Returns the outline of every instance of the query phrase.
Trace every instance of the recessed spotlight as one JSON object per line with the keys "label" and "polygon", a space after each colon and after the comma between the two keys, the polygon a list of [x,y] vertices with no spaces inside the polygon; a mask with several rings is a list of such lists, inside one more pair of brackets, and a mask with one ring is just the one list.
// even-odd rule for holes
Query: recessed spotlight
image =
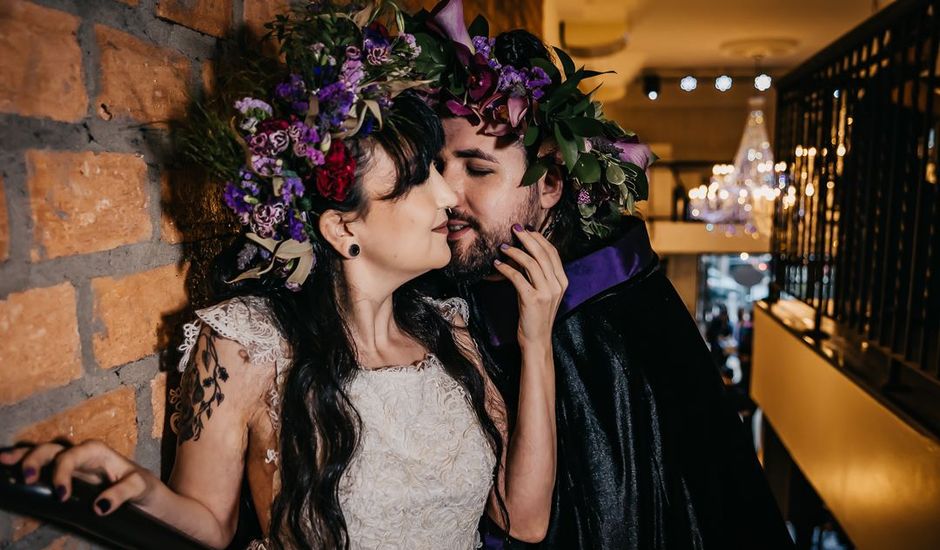
{"label": "recessed spotlight", "polygon": [[715,80],[715,87],[718,91],[725,92],[731,89],[733,82],[732,78],[727,75],[720,75]]}
{"label": "recessed spotlight", "polygon": [[684,77],[680,81],[680,89],[684,91],[689,92],[694,91],[697,87],[697,79],[693,76],[689,75]]}
{"label": "recessed spotlight", "polygon": [[661,88],[661,80],[659,76],[653,75],[648,75],[643,77],[644,92],[650,100],[656,100],[659,96]]}
{"label": "recessed spotlight", "polygon": [[765,91],[771,88],[772,82],[772,77],[765,73],[763,73],[755,77],[754,81],[754,85],[757,90],[761,91]]}

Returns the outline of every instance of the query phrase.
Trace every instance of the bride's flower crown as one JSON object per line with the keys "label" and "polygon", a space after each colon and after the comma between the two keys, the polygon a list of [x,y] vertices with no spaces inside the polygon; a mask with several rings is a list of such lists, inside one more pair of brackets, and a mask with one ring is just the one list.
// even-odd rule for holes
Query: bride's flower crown
{"label": "bride's flower crown", "polygon": [[647,167],[656,159],[649,148],[615,122],[606,118],[600,104],[577,88],[582,81],[604,73],[578,68],[564,50],[553,48],[562,66],[563,73],[548,59],[530,59],[526,67],[500,63],[495,54],[495,39],[489,37],[488,22],[479,15],[468,29],[465,25],[462,0],[443,0],[431,11],[417,14],[411,27],[423,49],[421,71],[434,77],[439,91],[437,99],[448,112],[481,125],[485,134],[495,136],[517,135],[525,143],[529,156],[529,167],[522,180],[523,185],[535,184],[552,166],[558,166],[572,183],[584,233],[590,237],[606,237],[617,226],[624,211],[633,213],[635,203],[648,197]]}
{"label": "bride's flower crown", "polygon": [[284,65],[277,68],[278,82],[264,95],[246,96],[225,107],[229,114],[206,115],[185,148],[189,156],[225,181],[224,200],[246,230],[247,237],[254,242],[239,255],[240,269],[247,269],[233,281],[270,275],[285,276],[288,288],[297,289],[307,278],[316,261],[310,239],[316,239],[316,211],[346,201],[356,174],[356,161],[346,141],[365,138],[382,126],[384,117],[399,92],[428,83],[420,79],[416,66],[421,50],[413,35],[402,32],[392,36],[389,26],[404,30],[404,18],[395,3],[377,0],[362,6],[325,0],[313,1],[265,25],[279,42]]}

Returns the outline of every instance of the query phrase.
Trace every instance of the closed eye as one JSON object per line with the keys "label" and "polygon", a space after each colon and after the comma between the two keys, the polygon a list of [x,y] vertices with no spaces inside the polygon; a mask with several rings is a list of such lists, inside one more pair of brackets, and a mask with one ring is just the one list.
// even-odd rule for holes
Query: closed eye
{"label": "closed eye", "polygon": [[465,168],[469,176],[476,177],[483,177],[492,174],[493,170],[488,169],[476,168],[469,165]]}

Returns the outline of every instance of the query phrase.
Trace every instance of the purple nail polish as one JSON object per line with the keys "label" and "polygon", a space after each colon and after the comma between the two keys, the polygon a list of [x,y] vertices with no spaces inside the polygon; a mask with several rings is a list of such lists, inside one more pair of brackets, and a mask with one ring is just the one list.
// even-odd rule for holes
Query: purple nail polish
{"label": "purple nail polish", "polygon": [[55,490],[56,495],[57,495],[60,500],[64,500],[64,499],[66,495],[66,489],[64,486],[60,485],[56,485]]}
{"label": "purple nail polish", "polygon": [[517,232],[521,232],[525,229],[519,224],[514,224],[512,227],[513,230]]}
{"label": "purple nail polish", "polygon": [[36,474],[36,469],[32,467],[28,467],[23,470],[23,477],[28,480],[33,478]]}
{"label": "purple nail polish", "polygon": [[502,244],[501,244],[499,248],[503,250],[506,250],[510,248],[510,247],[508,244],[504,243]]}

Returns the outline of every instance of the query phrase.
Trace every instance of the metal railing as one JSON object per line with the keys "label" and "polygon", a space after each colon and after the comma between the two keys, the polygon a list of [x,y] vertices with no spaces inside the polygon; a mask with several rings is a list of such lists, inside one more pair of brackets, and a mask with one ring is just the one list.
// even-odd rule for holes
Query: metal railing
{"label": "metal railing", "polygon": [[938,73],[938,35],[940,31],[940,0],[898,0],[791,72],[777,83],[778,99],[775,147],[777,160],[787,163],[779,181],[781,193],[776,202],[771,248],[774,258],[775,287],[815,308],[817,330],[823,317],[832,318],[844,333],[852,333],[867,346],[878,347],[891,361],[888,385],[903,371],[915,372],[933,382],[940,379],[940,185],[937,181],[937,139],[940,105]]}

